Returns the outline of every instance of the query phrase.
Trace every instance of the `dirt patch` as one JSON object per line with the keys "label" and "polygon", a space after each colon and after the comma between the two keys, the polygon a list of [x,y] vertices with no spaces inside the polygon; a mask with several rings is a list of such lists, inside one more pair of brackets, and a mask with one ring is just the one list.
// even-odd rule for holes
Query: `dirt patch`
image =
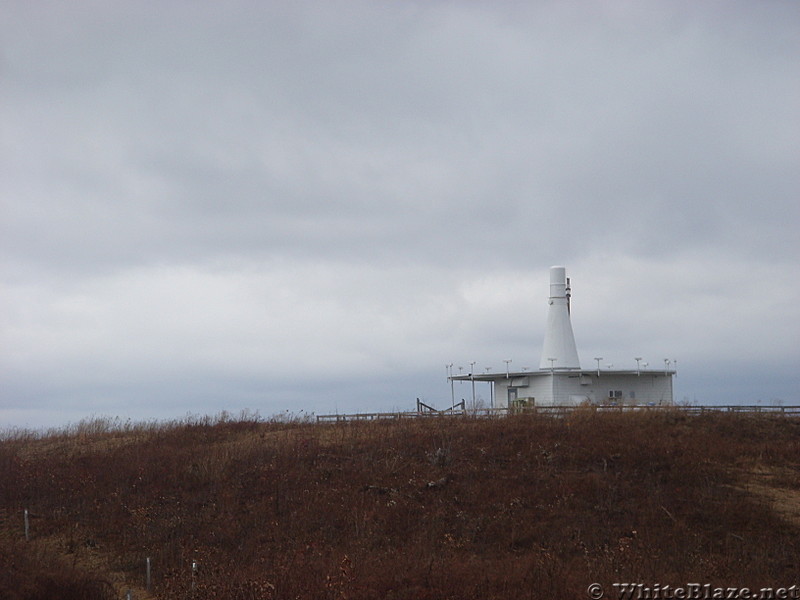
{"label": "dirt patch", "polygon": [[797,467],[777,467],[762,465],[757,465],[740,473],[740,484],[741,488],[766,501],[782,518],[796,526],[800,527],[800,478]]}
{"label": "dirt patch", "polygon": [[115,589],[120,597],[124,597],[129,589],[137,600],[148,600],[154,597],[142,587],[129,584],[124,573],[114,570],[111,566],[111,554],[104,548],[98,545],[90,538],[78,535],[67,537],[60,535],[32,539],[27,545],[31,553],[38,556],[44,561],[50,560],[59,562],[73,570],[77,569],[88,574],[93,574],[108,581]]}

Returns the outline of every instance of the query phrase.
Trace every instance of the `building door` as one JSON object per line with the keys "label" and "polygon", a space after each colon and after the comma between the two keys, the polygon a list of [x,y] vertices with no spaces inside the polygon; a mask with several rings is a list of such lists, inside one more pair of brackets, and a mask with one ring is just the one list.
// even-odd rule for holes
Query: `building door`
{"label": "building door", "polygon": [[517,401],[517,396],[518,390],[515,388],[508,388],[507,393],[507,401],[508,399],[507,408],[515,408]]}

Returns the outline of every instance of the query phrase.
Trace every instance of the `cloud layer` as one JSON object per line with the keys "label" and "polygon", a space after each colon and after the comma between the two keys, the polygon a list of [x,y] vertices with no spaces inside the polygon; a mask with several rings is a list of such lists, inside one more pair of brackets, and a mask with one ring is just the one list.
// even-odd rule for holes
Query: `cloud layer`
{"label": "cloud layer", "polygon": [[0,422],[16,425],[56,424],[96,413],[155,418],[228,409],[347,411],[410,407],[415,396],[446,403],[445,363],[474,360],[500,370],[504,358],[536,366],[545,314],[547,266],[566,263],[575,288],[574,327],[584,367],[601,354],[621,367],[637,356],[680,359],[676,396],[702,402],[798,402],[798,169],[800,130],[800,71],[797,65],[800,12],[793,2],[753,3],[416,3],[169,3],[155,7],[132,3],[6,3],[2,12],[2,281]]}

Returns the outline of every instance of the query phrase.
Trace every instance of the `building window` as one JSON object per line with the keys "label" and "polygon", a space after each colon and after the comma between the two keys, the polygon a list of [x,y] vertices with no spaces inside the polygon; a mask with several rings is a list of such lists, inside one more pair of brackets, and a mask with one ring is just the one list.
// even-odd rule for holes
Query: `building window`
{"label": "building window", "polygon": [[629,395],[630,399],[635,399],[635,391],[630,391]]}
{"label": "building window", "polygon": [[622,391],[620,390],[610,390],[608,395],[609,399],[621,399],[622,397]]}

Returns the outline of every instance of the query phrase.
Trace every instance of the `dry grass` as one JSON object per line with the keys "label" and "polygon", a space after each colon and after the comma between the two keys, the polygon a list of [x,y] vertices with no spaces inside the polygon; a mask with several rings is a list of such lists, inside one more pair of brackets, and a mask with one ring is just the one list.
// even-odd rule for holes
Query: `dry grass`
{"label": "dry grass", "polygon": [[758,465],[748,470],[739,470],[738,474],[739,486],[748,493],[761,498],[768,503],[778,515],[795,527],[800,527],[800,466],[796,465],[788,466],[773,466]]}
{"label": "dry grass", "polygon": [[[142,426],[101,423],[43,436],[7,435],[0,443],[0,510],[4,510],[0,559],[19,565],[0,574],[0,597],[39,599],[51,578],[85,586],[81,598],[101,598],[106,580],[119,592],[127,586],[143,587],[145,557],[152,557],[154,596],[167,600],[182,598],[247,599],[272,598],[528,598],[583,597],[589,582],[643,581],[679,584],[691,581],[754,587],[795,583],[800,553],[796,502],[800,489],[800,421],[778,417],[720,414],[690,417],[677,413],[596,414],[588,409],[561,419],[524,414],[496,420],[457,418],[322,425],[299,422],[265,422],[256,418],[193,419],[188,422]],[[32,511],[32,542],[20,541],[22,508]],[[8,595],[22,582],[46,582],[26,595]]]}

